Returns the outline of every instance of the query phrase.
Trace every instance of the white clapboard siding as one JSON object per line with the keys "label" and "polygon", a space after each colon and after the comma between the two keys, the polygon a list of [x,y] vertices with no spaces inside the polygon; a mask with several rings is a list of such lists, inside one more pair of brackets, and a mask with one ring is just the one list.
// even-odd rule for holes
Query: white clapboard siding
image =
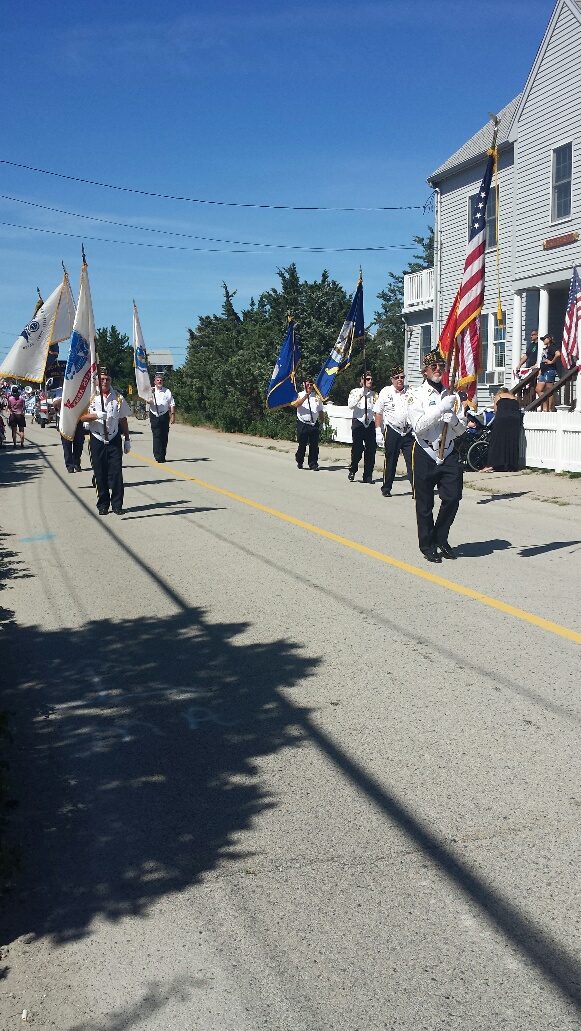
{"label": "white clapboard siding", "polygon": [[[581,22],[566,5],[562,4],[545,44],[545,49],[529,83],[515,127],[517,177],[515,215],[515,255],[514,278],[517,283],[524,284],[531,278],[550,276],[553,281],[558,273],[563,272],[563,280],[569,279],[573,264],[581,262],[581,241],[549,251],[543,251],[543,241],[573,231],[581,232],[581,105],[579,101],[581,81]],[[553,147],[573,143],[573,171],[572,216],[565,220],[551,223],[551,184]]]}

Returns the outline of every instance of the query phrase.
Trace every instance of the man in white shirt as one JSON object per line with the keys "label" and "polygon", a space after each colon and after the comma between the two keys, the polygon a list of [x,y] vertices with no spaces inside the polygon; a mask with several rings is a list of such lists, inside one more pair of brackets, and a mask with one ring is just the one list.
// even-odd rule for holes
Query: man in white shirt
{"label": "man in white shirt", "polygon": [[[435,350],[425,355],[423,367],[424,380],[421,386],[408,391],[408,416],[415,438],[412,460],[419,547],[427,561],[441,563],[441,558],[453,559],[457,557],[448,542],[448,535],[462,498],[463,476],[462,465],[454,446],[454,438],[466,432],[466,415],[460,398],[443,386],[442,379],[447,364],[439,351]],[[441,502],[437,518],[434,524],[433,511],[436,488]],[[446,427],[445,447],[440,458],[440,447],[444,427]]]}
{"label": "man in white shirt", "polygon": [[[127,418],[130,414],[130,408],[126,401],[111,385],[111,379],[107,369],[103,368],[97,381],[96,388],[88,408],[80,418],[90,429],[89,444],[89,452],[94,474],[97,493],[97,506],[99,515],[106,515],[111,507],[114,514],[123,515],[123,503],[124,489],[122,471],[122,454],[129,452],[131,448]],[[102,392],[99,391],[99,378]],[[121,435],[125,438],[123,445]]]}
{"label": "man in white shirt", "polygon": [[384,387],[380,392],[374,407],[375,425],[378,435],[382,435],[385,452],[383,472],[382,495],[390,498],[400,452],[403,453],[409,479],[413,488],[412,461],[413,436],[408,418],[408,401],[403,368],[398,365],[391,368],[391,385]]}
{"label": "man in white shirt", "polygon": [[154,384],[152,392],[152,398],[149,409],[150,423],[152,431],[153,453],[156,461],[161,463],[165,462],[170,425],[175,423],[175,403],[170,390],[164,387],[164,378],[162,373],[156,372],[154,379]]}
{"label": "man in white shirt", "polygon": [[364,453],[364,462],[363,483],[373,483],[373,474],[375,462],[376,446],[376,439],[373,408],[378,395],[373,390],[373,376],[368,371],[361,377],[360,387],[352,389],[348,398],[348,406],[352,411],[352,439],[351,460],[348,473],[348,479],[352,482],[358,469],[359,462]]}
{"label": "man in white shirt", "polygon": [[306,376],[304,383],[304,390],[293,404],[297,411],[297,436],[298,446],[295,456],[298,468],[302,470],[306,451],[308,444],[308,465],[310,470],[319,471],[318,461],[319,447],[319,434],[320,424],[323,420],[323,403],[314,390],[313,380]]}

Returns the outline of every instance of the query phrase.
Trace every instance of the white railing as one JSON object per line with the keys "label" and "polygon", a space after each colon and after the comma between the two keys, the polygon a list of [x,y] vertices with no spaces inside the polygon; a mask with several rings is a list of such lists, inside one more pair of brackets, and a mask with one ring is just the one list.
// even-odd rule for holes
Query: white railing
{"label": "white railing", "polygon": [[434,295],[434,269],[430,268],[416,273],[409,273],[404,275],[404,312],[412,310],[428,308],[433,305]]}

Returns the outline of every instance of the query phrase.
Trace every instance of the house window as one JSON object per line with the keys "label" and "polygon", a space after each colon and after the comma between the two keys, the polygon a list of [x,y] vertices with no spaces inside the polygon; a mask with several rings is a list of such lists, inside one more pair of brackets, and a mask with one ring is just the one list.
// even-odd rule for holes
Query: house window
{"label": "house window", "polygon": [[485,375],[488,368],[488,346],[489,318],[488,314],[481,314],[480,319],[481,358],[481,371],[478,376],[478,383],[486,383]]}
{"label": "house window", "polygon": [[502,325],[499,325],[497,314],[493,316],[494,322],[493,328],[494,350],[494,365],[497,369],[505,367],[506,322],[506,315],[504,311],[502,313]]}
{"label": "house window", "polygon": [[432,350],[432,324],[421,325],[421,353],[422,365],[425,355]]}
{"label": "house window", "polygon": [[567,218],[571,215],[572,169],[572,143],[553,149],[552,178],[552,192],[551,215],[552,222]]}
{"label": "house window", "polygon": [[[489,193],[486,210],[486,248],[496,247],[497,242],[497,231],[496,216],[497,212],[496,201],[496,192],[493,186]],[[476,206],[479,200],[479,194],[475,194],[469,198],[469,218],[468,236],[470,236],[471,227],[473,222]]]}

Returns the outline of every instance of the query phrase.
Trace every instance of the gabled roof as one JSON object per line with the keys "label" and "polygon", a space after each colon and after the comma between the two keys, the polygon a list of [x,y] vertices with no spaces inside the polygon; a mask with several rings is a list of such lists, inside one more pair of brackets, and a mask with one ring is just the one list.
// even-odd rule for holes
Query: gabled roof
{"label": "gabled roof", "polygon": [[[490,146],[492,138],[492,127],[489,120],[479,131],[434,172],[428,178],[428,183],[433,184],[437,181],[446,177],[460,168],[468,166],[482,159]],[[500,121],[497,142],[499,148],[509,141],[509,135],[515,114],[520,102],[522,94],[520,94],[499,112]]]}
{"label": "gabled roof", "polygon": [[540,66],[543,60],[552,35],[561,13],[566,8],[581,24],[581,0],[559,0],[556,4],[526,82],[525,87],[520,97],[512,123],[514,129],[509,139],[513,142],[516,138],[518,121],[529,96]]}

